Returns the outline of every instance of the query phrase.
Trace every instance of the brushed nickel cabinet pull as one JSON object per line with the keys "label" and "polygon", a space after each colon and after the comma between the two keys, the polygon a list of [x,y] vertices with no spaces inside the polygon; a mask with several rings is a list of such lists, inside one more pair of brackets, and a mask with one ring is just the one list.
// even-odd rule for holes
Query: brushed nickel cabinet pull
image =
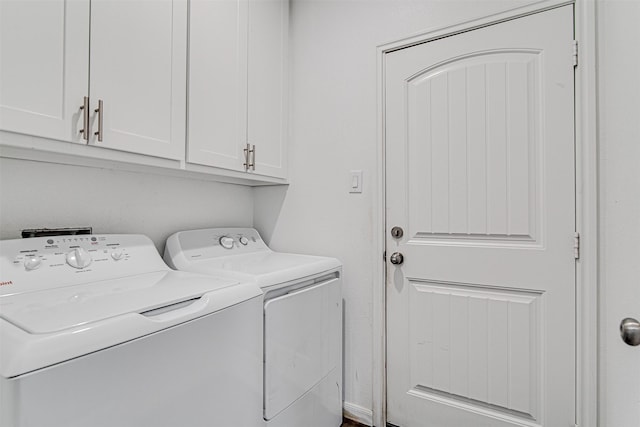
{"label": "brushed nickel cabinet pull", "polygon": [[84,95],[83,105],[79,107],[83,114],[83,128],[78,131],[82,134],[82,139],[88,142],[89,133],[88,131],[90,115],[89,108],[89,97]]}
{"label": "brushed nickel cabinet pull", "polygon": [[99,100],[98,103],[98,108],[93,111],[97,113],[98,113],[98,131],[93,134],[98,136],[98,141],[102,143],[103,137],[103,100]]}
{"label": "brushed nickel cabinet pull", "polygon": [[249,149],[250,145],[247,143],[245,148],[243,149],[245,160],[245,161],[243,164],[245,171],[248,171],[249,167]]}
{"label": "brushed nickel cabinet pull", "polygon": [[245,149],[244,147],[245,164],[244,162],[243,165],[245,167],[245,171],[249,171],[250,169],[255,171],[255,145],[250,145],[248,142]]}

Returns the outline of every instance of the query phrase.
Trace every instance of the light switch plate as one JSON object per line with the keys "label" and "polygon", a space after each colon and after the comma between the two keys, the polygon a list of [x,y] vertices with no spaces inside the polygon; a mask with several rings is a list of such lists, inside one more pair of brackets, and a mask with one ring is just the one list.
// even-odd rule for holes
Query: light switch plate
{"label": "light switch plate", "polygon": [[350,170],[349,191],[351,193],[362,193],[363,181],[362,183],[363,178],[363,174],[362,170]]}

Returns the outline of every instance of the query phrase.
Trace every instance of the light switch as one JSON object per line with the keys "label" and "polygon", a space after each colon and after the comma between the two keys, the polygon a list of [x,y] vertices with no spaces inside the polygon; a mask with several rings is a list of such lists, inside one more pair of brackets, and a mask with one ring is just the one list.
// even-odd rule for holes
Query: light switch
{"label": "light switch", "polygon": [[362,193],[362,184],[363,174],[362,170],[353,170],[351,171],[350,172],[350,185],[349,192],[352,193]]}

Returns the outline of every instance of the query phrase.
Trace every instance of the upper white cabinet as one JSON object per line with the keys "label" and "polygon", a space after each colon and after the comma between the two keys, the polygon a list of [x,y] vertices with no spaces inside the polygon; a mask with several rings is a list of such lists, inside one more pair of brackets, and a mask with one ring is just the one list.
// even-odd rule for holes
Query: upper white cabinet
{"label": "upper white cabinet", "polygon": [[188,130],[187,162],[275,177],[284,177],[286,173],[285,133],[286,125],[286,53],[288,18],[288,0],[191,0],[190,7]]}
{"label": "upper white cabinet", "polygon": [[286,163],[287,85],[286,61],[288,38],[288,10],[289,2],[285,0],[250,0],[248,10],[249,19],[248,32],[248,143],[256,147],[252,159],[255,164],[255,172],[266,175],[284,177],[286,173]]}
{"label": "upper white cabinet", "polygon": [[80,108],[83,103],[83,97],[88,95],[89,35],[89,1],[45,0],[41,1],[1,0],[0,5],[0,129],[66,141],[75,142],[83,141],[79,132],[83,125],[83,119]]}
{"label": "upper white cabinet", "polygon": [[289,0],[0,0],[0,155],[74,164],[131,164],[218,175],[219,179],[255,185],[286,182],[286,56]]}
{"label": "upper white cabinet", "polygon": [[243,145],[247,136],[247,98],[246,94],[247,68],[247,2],[235,0],[191,0],[190,5],[189,34],[189,73],[187,162],[240,171],[245,171]]}
{"label": "upper white cabinet", "polygon": [[36,1],[2,0],[0,4],[2,47],[1,56],[0,129],[58,140],[76,142],[171,159],[184,159],[185,133],[187,0],[122,1],[112,0],[56,0]]}
{"label": "upper white cabinet", "polygon": [[91,0],[90,94],[92,111],[99,108],[98,102],[102,100],[102,110],[94,114],[93,132],[101,132],[101,141],[94,137],[91,143],[109,148],[172,159],[183,159],[185,143],[187,4],[185,0],[139,0],[133,1]]}

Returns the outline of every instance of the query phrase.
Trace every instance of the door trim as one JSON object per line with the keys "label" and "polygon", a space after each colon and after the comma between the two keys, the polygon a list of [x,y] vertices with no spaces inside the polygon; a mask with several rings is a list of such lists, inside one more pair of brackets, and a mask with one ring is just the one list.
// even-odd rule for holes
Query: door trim
{"label": "door trim", "polygon": [[598,418],[598,320],[597,316],[598,238],[598,207],[596,61],[596,6],[594,1],[580,0],[545,0],[496,14],[435,29],[377,46],[377,137],[376,192],[374,225],[378,232],[375,236],[372,255],[375,268],[373,287],[373,337],[372,396],[373,426],[386,427],[386,262],[381,262],[385,249],[385,198],[385,118],[384,103],[385,83],[384,55],[393,51],[440,38],[446,37],[567,5],[574,4],[574,24],[575,38],[579,43],[579,59],[575,74],[576,202],[576,226],[581,236],[580,258],[576,263],[576,356],[576,425],[588,427],[596,427]]}

